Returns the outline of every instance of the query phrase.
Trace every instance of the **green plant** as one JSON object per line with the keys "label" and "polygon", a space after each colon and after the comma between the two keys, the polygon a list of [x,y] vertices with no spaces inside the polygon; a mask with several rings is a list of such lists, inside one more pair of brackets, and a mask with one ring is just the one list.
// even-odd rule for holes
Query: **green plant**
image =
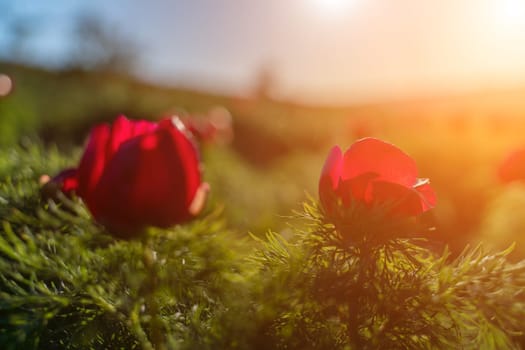
{"label": "green plant", "polygon": [[[265,238],[241,239],[228,228],[220,212],[213,210],[189,224],[165,230],[151,229],[139,239],[119,241],[94,222],[81,201],[58,195],[54,201],[42,199],[38,180],[41,174],[54,173],[71,163],[69,156],[28,143],[22,148],[0,150],[0,342],[5,349],[406,349],[520,349],[523,345],[523,326],[521,321],[525,315],[525,262],[510,263],[506,257],[511,249],[495,254],[485,253],[481,247],[467,248],[458,258],[452,258],[446,249],[439,249],[424,225],[416,220],[397,222],[386,220],[380,209],[363,221],[363,214],[352,218],[350,227],[333,226],[312,198],[299,214],[302,224],[289,226],[289,239],[270,231]],[[381,239],[368,239],[372,233],[384,234]],[[345,229],[354,230],[349,241]],[[411,235],[392,235],[403,231]]]}

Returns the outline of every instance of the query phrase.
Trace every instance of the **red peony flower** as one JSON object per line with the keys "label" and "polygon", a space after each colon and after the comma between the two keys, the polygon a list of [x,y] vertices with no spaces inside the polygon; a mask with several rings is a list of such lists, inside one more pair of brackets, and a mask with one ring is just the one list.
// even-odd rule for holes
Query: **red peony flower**
{"label": "red peony flower", "polygon": [[503,183],[507,183],[515,181],[525,181],[525,149],[518,149],[507,156],[501,164],[498,169],[498,174],[499,180]]}
{"label": "red peony flower", "polygon": [[68,181],[63,181],[62,191],[74,190],[82,198],[97,221],[103,224],[115,235],[131,236],[147,226],[166,227],[189,220],[201,210],[209,186],[201,182],[200,162],[196,148],[186,133],[184,126],[177,118],[163,120],[158,123],[146,121],[131,121],[120,115],[112,125],[102,124],[92,128],[88,143],[75,174],[70,173],[77,182],[77,187],[67,185]]}
{"label": "red peony flower", "polygon": [[389,209],[389,214],[396,217],[409,217],[418,215],[434,207],[436,202],[436,196],[429,184],[428,179],[418,179],[417,174],[417,168],[413,159],[393,145],[374,138],[364,138],[354,143],[343,155],[339,147],[333,147],[326,161],[320,178],[319,189],[320,200],[326,214],[332,216],[336,214],[339,205],[348,208],[354,204],[360,204],[370,208],[384,206]]}

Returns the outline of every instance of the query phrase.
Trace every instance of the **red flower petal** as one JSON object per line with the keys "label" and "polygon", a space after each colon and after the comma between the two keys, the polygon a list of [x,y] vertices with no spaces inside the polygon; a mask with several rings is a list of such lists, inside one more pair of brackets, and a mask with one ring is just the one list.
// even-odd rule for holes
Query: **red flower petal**
{"label": "red flower petal", "polygon": [[121,145],[124,142],[132,138],[143,134],[153,130],[157,127],[157,124],[143,120],[139,121],[132,121],[128,120],[125,116],[121,115],[116,119],[111,128],[111,133],[107,144],[106,157],[107,160],[112,159],[111,158]]}
{"label": "red flower petal", "polygon": [[91,194],[95,188],[101,175],[103,173],[106,162],[106,150],[108,141],[110,137],[110,127],[106,124],[100,124],[92,129],[87,146],[79,164],[78,171],[78,193],[88,204],[91,198]]}
{"label": "red flower petal", "polygon": [[398,148],[393,145],[374,138],[365,138],[356,142],[345,152],[344,157],[342,175],[342,179],[348,179],[356,177],[364,173],[374,173],[378,174],[381,180],[400,184],[411,188],[417,180],[417,168],[414,160]]}
{"label": "red flower petal", "polygon": [[43,186],[43,190],[46,194],[47,197],[52,197],[58,189],[65,194],[69,195],[78,189],[77,169],[73,168],[69,168],[64,170],[63,170],[57,175],[50,179],[48,175],[42,175],[41,179]]}
{"label": "red flower petal", "polygon": [[337,187],[339,183],[342,166],[342,154],[341,150],[337,145],[331,149],[323,167],[319,183],[319,195],[321,202],[326,210],[331,211],[332,204]]}
{"label": "red flower petal", "polygon": [[188,190],[188,195],[186,198],[186,208],[191,205],[197,189],[201,184],[201,178],[199,152],[191,137],[191,135],[185,128],[184,124],[177,118],[172,118],[170,119],[165,119],[159,123],[159,129],[168,131],[171,137],[169,140],[172,142],[171,146],[172,150],[164,150],[168,153],[165,156],[173,158],[180,162],[181,168],[184,172],[185,178],[184,188]]}
{"label": "red flower petal", "polygon": [[356,177],[349,179],[341,181],[337,190],[337,195],[341,198],[344,205],[349,206],[352,200],[356,200],[365,203],[366,198],[367,194],[370,190],[370,184],[371,180],[378,178],[378,175],[374,173],[365,173]]}
{"label": "red flower petal", "polygon": [[133,121],[133,127],[132,136],[138,136],[153,131],[158,127],[157,123],[152,122],[144,120],[137,120]]}
{"label": "red flower petal", "polygon": [[331,150],[326,160],[322,170],[320,182],[325,182],[332,190],[336,189],[339,182],[340,177],[343,164],[342,163],[342,151],[338,146],[334,146]]}
{"label": "red flower petal", "polygon": [[52,181],[60,180],[62,184],[61,190],[66,194],[68,194],[72,192],[77,190],[78,186],[77,171],[77,169],[73,168],[68,169],[64,170],[55,177]]}
{"label": "red flower petal", "polygon": [[198,156],[196,151],[190,140],[170,122],[160,122],[158,129],[153,132],[133,139],[123,144],[114,156],[108,163],[95,194],[97,219],[112,229],[126,231],[149,225],[164,227],[188,220],[191,216],[188,210],[201,183]]}
{"label": "red flower petal", "polygon": [[371,182],[371,190],[367,198],[367,202],[372,205],[384,205],[391,208],[390,211],[393,215],[410,216],[419,215],[425,211],[423,201],[417,190],[394,183],[375,180]]}
{"label": "red flower petal", "polygon": [[91,132],[87,146],[79,165],[79,194],[89,204],[92,199],[92,194],[97,185],[99,180],[103,173],[107,163],[118,150],[123,143],[133,138],[153,130],[157,127],[158,124],[142,120],[140,121],[131,121],[121,115],[115,121],[111,127],[106,124],[102,124],[95,127]]}
{"label": "red flower petal", "polygon": [[422,198],[422,207],[423,211],[426,211],[435,207],[437,200],[437,196],[435,192],[428,183],[425,183],[425,184],[415,187],[415,190],[419,193]]}

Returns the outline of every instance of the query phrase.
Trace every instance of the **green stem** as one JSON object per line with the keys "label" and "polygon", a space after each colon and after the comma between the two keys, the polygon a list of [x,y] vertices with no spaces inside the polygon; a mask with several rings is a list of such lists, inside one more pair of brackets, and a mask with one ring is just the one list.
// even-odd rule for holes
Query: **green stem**
{"label": "green stem", "polygon": [[363,287],[367,273],[366,269],[369,262],[368,255],[370,252],[366,249],[360,248],[358,264],[359,264],[358,273],[354,296],[348,303],[349,308],[348,329],[348,334],[350,343],[353,349],[364,349],[366,346],[364,340],[359,332],[360,328],[360,317],[362,312],[361,307],[361,303],[364,298],[365,291]]}
{"label": "green stem", "polygon": [[144,249],[143,256],[144,267],[149,271],[148,276],[150,277],[146,279],[147,285],[145,299],[146,303],[151,319],[151,341],[155,349],[160,350],[166,350],[166,345],[163,328],[163,323],[160,314],[159,305],[155,297],[155,293],[158,287],[158,263],[152,245],[153,245],[152,240],[148,235],[143,242]]}

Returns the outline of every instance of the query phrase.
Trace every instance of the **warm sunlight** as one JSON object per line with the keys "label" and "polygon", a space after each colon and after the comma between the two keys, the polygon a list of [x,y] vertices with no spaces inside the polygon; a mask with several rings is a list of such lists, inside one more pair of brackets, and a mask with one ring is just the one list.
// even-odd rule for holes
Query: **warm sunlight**
{"label": "warm sunlight", "polygon": [[521,0],[505,0],[498,4],[498,6],[501,6],[500,15],[501,24],[504,26],[514,26],[519,24],[523,24],[525,21],[525,2]]}
{"label": "warm sunlight", "polygon": [[355,0],[312,0],[313,4],[316,8],[319,13],[326,15],[334,16],[343,14],[347,10],[354,5]]}

